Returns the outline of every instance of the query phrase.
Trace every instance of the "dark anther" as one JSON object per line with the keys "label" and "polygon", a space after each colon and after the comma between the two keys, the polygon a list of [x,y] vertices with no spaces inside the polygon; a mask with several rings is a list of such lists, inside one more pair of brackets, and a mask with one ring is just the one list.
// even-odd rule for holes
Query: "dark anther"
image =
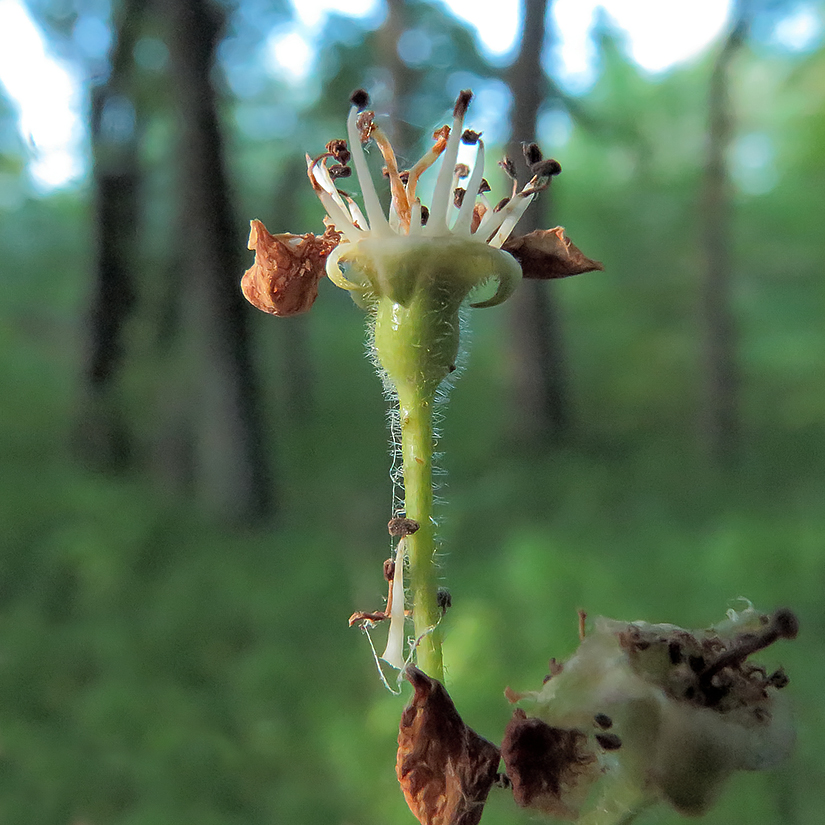
{"label": "dark anther", "polygon": [[437,588],[436,601],[438,607],[444,615],[451,606],[452,603],[450,590],[444,587]]}
{"label": "dark anther", "polygon": [[342,164],[335,164],[327,168],[332,179],[346,178],[351,176],[352,172],[351,168]]}
{"label": "dark anther", "polygon": [[504,773],[498,773],[494,783],[496,787],[503,789],[509,789],[512,787],[512,783],[509,777]]}
{"label": "dark anther", "polygon": [[462,143],[466,145],[476,145],[480,138],[482,133],[478,132],[468,129],[463,132],[461,139]]}
{"label": "dark anther", "polygon": [[517,178],[517,174],[514,162],[509,156],[505,156],[499,163],[505,173],[509,178],[514,180]]}
{"label": "dark anther", "polygon": [[604,713],[597,713],[593,718],[594,723],[600,728],[606,730],[612,727],[613,723],[612,719],[608,715]]}
{"label": "dark anther", "polygon": [[609,751],[618,750],[622,744],[620,737],[612,733],[602,733],[596,734],[595,738],[598,743],[604,750]]}
{"label": "dark anther", "polygon": [[561,174],[561,165],[555,159],[548,159],[532,164],[530,167],[532,174],[536,177],[542,177],[546,178]]}
{"label": "dark anther", "polygon": [[687,660],[690,668],[694,673],[700,673],[705,667],[705,660],[703,656],[699,655],[690,655]]}
{"label": "dark anther", "polygon": [[522,144],[522,149],[526,163],[529,168],[543,160],[543,155],[537,143],[525,143]]}
{"label": "dark anther", "polygon": [[486,179],[482,178],[479,188],[479,194],[485,193],[491,191],[491,187]]}
{"label": "dark anther", "polygon": [[676,665],[682,662],[682,651],[681,646],[678,641],[672,640],[668,643],[668,653],[671,664]]}
{"label": "dark anther", "polygon": [[[407,170],[398,172],[398,176],[402,184],[406,185],[409,179],[410,172]],[[389,178],[389,171],[388,167],[384,166],[382,168],[382,176],[385,178]]]}
{"label": "dark anther", "polygon": [[401,517],[394,517],[388,523],[388,530],[391,536],[398,537],[405,537],[414,533],[418,530],[420,526],[418,522],[412,519]]}
{"label": "dark anther", "polygon": [[351,103],[360,111],[363,111],[369,104],[369,94],[363,89],[358,88],[353,92],[350,98]]}
{"label": "dark anther", "polygon": [[428,223],[429,217],[429,208],[422,204],[421,209],[421,223],[423,227]]}
{"label": "dark anther", "polygon": [[778,689],[786,687],[789,682],[789,677],[782,667],[773,672],[768,678],[768,684]]}
{"label": "dark anther", "polygon": [[387,582],[391,582],[394,580],[395,568],[395,561],[392,559],[387,559],[383,564],[383,573],[384,577]]}
{"label": "dark anther", "polygon": [[776,611],[771,624],[775,631],[778,638],[794,639],[798,635],[799,627],[798,619],[792,611],[786,608],[783,608]]}
{"label": "dark anther", "polygon": [[454,364],[450,364],[448,368],[448,372],[451,373],[455,372],[457,368],[458,367]]}
{"label": "dark anther", "polygon": [[457,178],[462,179],[468,177],[470,173],[470,167],[466,164],[460,163],[455,166],[454,174]]}
{"label": "dark anther", "polygon": [[470,102],[473,96],[472,92],[469,90],[462,90],[458,96],[454,108],[454,117],[463,117],[467,110]]}
{"label": "dark anther", "polygon": [[347,141],[343,139],[334,139],[327,143],[326,150],[337,162],[344,165],[348,163],[351,157],[347,144]]}
{"label": "dark anther", "polygon": [[511,198],[505,197],[495,206],[493,212],[497,212],[504,208],[509,202]]}
{"label": "dark anther", "polygon": [[552,674],[548,674],[543,677],[542,683],[543,685],[550,681],[552,678]]}
{"label": "dark anther", "polygon": [[461,187],[457,187],[454,191],[454,205],[458,208],[460,208],[463,202],[464,198],[466,194],[466,189]]}

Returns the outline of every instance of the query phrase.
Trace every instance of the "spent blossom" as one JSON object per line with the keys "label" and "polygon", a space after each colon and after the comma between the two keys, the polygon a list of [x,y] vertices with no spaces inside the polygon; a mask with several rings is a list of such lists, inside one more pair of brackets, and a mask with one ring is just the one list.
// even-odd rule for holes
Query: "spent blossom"
{"label": "spent blossom", "polygon": [[581,811],[587,800],[597,799],[602,812],[612,812],[615,821],[659,800],[668,803],[685,815],[700,815],[709,809],[732,772],[762,770],[773,767],[787,757],[795,740],[789,709],[778,693],[789,681],[782,667],[770,673],[748,658],[780,639],[795,639],[799,621],[788,608],[762,615],[747,602],[741,611],[729,610],[727,619],[708,630],[689,631],[671,624],[627,623],[599,617],[573,657],[563,664],[551,661],[551,673],[540,690],[521,693],[505,691],[510,701],[519,703],[501,749],[518,804],[585,824],[602,820]]}
{"label": "spent blossom", "polygon": [[[455,103],[452,123],[434,131],[432,147],[408,170],[400,170],[392,144],[370,110],[367,93],[359,89],[352,95],[346,139],[331,140],[320,155],[306,158],[310,182],[326,212],[326,230],[322,236],[282,234],[270,235],[260,221],[252,221],[249,248],[256,250],[255,262],[242,279],[245,297],[258,308],[275,315],[289,315],[307,311],[315,300],[318,282],[326,273],[336,285],[351,292],[357,303],[368,307],[383,294],[402,301],[414,292],[423,268],[406,265],[410,257],[420,259],[429,273],[438,272],[453,283],[461,302],[473,288],[491,279],[499,284],[494,296],[472,304],[477,307],[498,305],[514,291],[521,277],[551,279],[602,268],[601,264],[584,256],[558,227],[514,237],[514,228],[531,203],[562,169],[556,160],[544,159],[537,143],[525,144],[524,153],[530,179],[519,188],[515,163],[508,157],[499,164],[512,182],[508,196],[494,204],[488,197],[492,189],[484,177],[485,147],[482,135],[463,126],[472,93],[462,90]],[[391,198],[386,214],[367,165],[364,146],[372,141],[383,157]],[[418,190],[422,175],[440,161],[430,206],[423,204]],[[354,173],[360,188],[364,208],[337,185]],[[477,147],[473,167],[456,163],[461,142]]]}

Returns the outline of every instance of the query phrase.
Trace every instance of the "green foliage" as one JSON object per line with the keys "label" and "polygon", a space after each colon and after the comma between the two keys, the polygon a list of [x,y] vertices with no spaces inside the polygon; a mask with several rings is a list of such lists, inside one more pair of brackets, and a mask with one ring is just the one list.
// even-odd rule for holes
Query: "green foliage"
{"label": "green foliage", "polygon": [[[345,624],[351,611],[381,606],[389,498],[381,386],[363,361],[362,313],[327,284],[309,319],[256,320],[283,514],[271,530],[232,532],[213,524],[178,492],[142,469],[115,478],[77,466],[71,456],[91,257],[85,192],[28,202],[0,222],[3,274],[0,284],[0,486],[0,768],[0,819],[7,825],[128,825],[356,822],[368,825],[411,822],[394,777],[395,730],[402,703],[380,687],[365,638]],[[759,658],[788,669],[799,728],[799,745],[789,765],[770,775],[739,775],[704,822],[792,825],[819,821],[825,768],[820,742],[825,735],[822,590],[825,574],[822,456],[825,452],[822,185],[825,126],[821,52],[796,61],[772,55],[773,86],[739,89],[747,130],[767,134],[773,148],[777,185],[762,194],[736,193],[736,312],[740,324],[746,440],[741,466],[725,473],[708,468],[693,444],[700,357],[694,310],[697,296],[696,210],[707,66],[698,65],[654,82],[642,79],[616,55],[600,86],[582,102],[600,129],[580,127],[557,153],[566,171],[554,186],[554,210],[583,251],[606,262],[606,271],[559,284],[579,428],[569,444],[550,455],[520,455],[508,441],[507,314],[473,313],[473,353],[444,421],[439,448],[447,454],[449,512],[442,506],[443,571],[454,605],[445,622],[445,658],[450,692],[469,725],[498,741],[511,712],[502,690],[538,687],[551,657],[564,658],[577,646],[577,611],[702,627],[740,595],[762,608],[791,605],[800,617],[802,635]],[[294,231],[321,227],[309,192],[269,206],[286,158],[338,134],[325,92],[291,138],[272,143],[236,133],[233,162],[246,214],[288,213]],[[146,387],[153,388],[156,299],[130,329],[136,372],[123,389],[124,402],[147,441],[154,430]],[[169,257],[169,182],[156,169],[148,184],[152,204],[144,291],[162,294]],[[359,41],[329,50],[347,91],[357,84]],[[532,822],[496,791],[482,819],[488,825]],[[165,157],[170,124],[155,126],[144,149],[150,165]],[[314,378],[308,388],[289,383],[297,339]],[[677,815],[656,809],[638,820],[647,825],[676,825]],[[744,73],[764,71],[766,59],[750,55]],[[469,45],[452,27],[458,64]]]}

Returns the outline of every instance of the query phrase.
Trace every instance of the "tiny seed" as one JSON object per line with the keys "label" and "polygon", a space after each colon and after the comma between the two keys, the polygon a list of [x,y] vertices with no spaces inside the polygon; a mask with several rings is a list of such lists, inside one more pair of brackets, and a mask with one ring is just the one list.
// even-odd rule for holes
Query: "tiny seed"
{"label": "tiny seed", "polygon": [[594,721],[597,726],[605,730],[609,729],[613,725],[613,721],[607,714],[601,713],[597,713],[594,717]]}
{"label": "tiny seed", "polygon": [[617,750],[621,748],[622,742],[618,735],[611,733],[602,733],[600,734],[596,734],[595,738],[599,744],[604,750],[609,751]]}

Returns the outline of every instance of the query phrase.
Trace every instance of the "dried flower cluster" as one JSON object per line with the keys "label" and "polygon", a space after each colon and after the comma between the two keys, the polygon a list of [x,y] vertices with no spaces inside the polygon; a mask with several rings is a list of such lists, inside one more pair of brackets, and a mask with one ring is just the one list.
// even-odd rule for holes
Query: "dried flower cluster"
{"label": "dried flower cluster", "polygon": [[[560,819],[584,823],[595,808],[614,817],[597,821],[618,821],[656,801],[667,802],[683,814],[703,814],[715,800],[725,779],[736,770],[759,770],[772,767],[787,756],[794,739],[787,709],[777,694],[789,681],[781,668],[770,673],[747,657],[780,639],[796,638],[797,618],[787,609],[764,616],[749,606],[740,612],[730,611],[726,621],[706,631],[688,631],[672,625],[597,619],[574,656],[563,664],[551,660],[551,672],[540,691],[519,694],[506,690],[509,700],[520,704],[506,728],[500,752],[516,803]],[[402,721],[399,742],[399,776],[410,806],[423,825],[444,825],[464,819],[446,819],[433,799],[442,799],[445,777],[463,776],[452,796],[483,801],[490,785],[474,797],[468,792],[474,781],[492,784],[492,751],[486,747],[484,759],[464,743],[478,736],[464,726],[441,685],[412,674],[416,694]],[[427,724],[410,725],[424,706]],[[422,697],[438,696],[429,707]]]}

